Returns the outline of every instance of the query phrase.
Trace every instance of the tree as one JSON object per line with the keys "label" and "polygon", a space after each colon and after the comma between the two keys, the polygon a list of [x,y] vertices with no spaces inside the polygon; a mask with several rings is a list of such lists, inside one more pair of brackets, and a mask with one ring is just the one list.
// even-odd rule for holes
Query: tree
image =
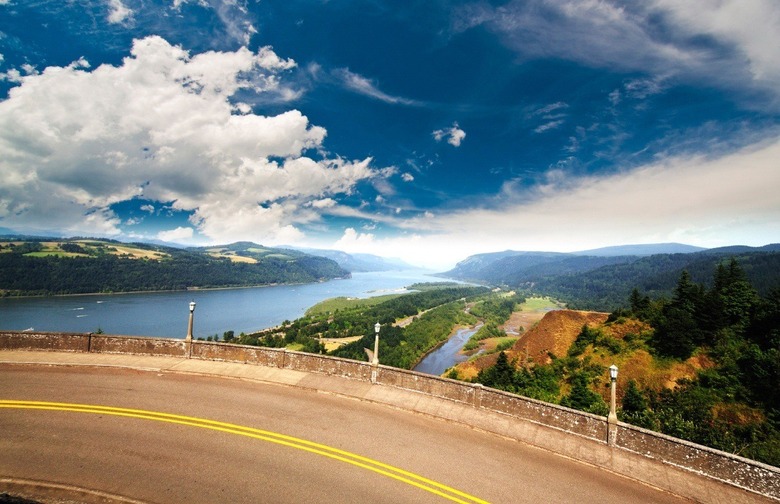
{"label": "tree", "polygon": [[649,314],[649,310],[651,306],[651,302],[649,296],[642,296],[637,288],[633,288],[630,298],[630,308],[634,316],[642,320],[646,320]]}
{"label": "tree", "polygon": [[733,257],[727,267],[722,264],[718,265],[715,275],[712,295],[715,299],[715,303],[722,313],[723,324],[743,328],[748,324],[752,311],[759,299],[758,295],[748,281],[744,272]]}
{"label": "tree", "polygon": [[648,401],[639,389],[635,381],[633,379],[628,381],[622,402],[622,408],[625,413],[640,413],[648,409]]}
{"label": "tree", "polygon": [[663,307],[660,318],[656,321],[656,330],[652,340],[653,347],[662,355],[686,359],[691,355],[696,346],[702,342],[702,333],[696,317],[699,308],[703,303],[704,293],[702,287],[693,283],[688,272],[684,269],[679,279],[671,302]]}
{"label": "tree", "polygon": [[579,372],[572,375],[571,380],[572,387],[570,394],[564,397],[561,401],[561,405],[575,409],[586,411],[598,414],[605,414],[608,409],[601,396],[590,390],[588,387],[590,380],[586,373]]}
{"label": "tree", "polygon": [[495,365],[480,371],[477,377],[477,382],[493,388],[510,391],[514,391],[514,381],[515,369],[510,362],[506,353],[502,351],[499,354]]}

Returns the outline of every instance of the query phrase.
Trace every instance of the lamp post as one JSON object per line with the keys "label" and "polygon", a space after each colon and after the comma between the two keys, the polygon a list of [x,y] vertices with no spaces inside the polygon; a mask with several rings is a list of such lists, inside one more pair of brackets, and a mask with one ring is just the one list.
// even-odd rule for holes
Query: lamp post
{"label": "lamp post", "polygon": [[375,331],[375,342],[372,363],[375,367],[379,362],[378,356],[379,342],[379,335],[381,326],[379,322],[377,322],[374,327]]}
{"label": "lamp post", "polygon": [[611,383],[611,396],[610,405],[609,418],[617,422],[616,409],[616,383],[618,372],[617,366],[613,364],[609,368]]}
{"label": "lamp post", "polygon": [[608,418],[608,444],[614,445],[617,433],[617,421],[618,421],[616,413],[616,382],[618,374],[618,367],[613,363],[609,368],[611,385],[610,408]]}
{"label": "lamp post", "polygon": [[374,327],[375,331],[375,341],[373,354],[372,355],[369,349],[365,349],[369,355],[371,359],[371,383],[374,384],[377,382],[377,375],[379,359],[378,360],[379,338],[379,334],[381,326],[379,322],[377,322]]}
{"label": "lamp post", "polygon": [[191,341],[193,337],[193,326],[194,312],[196,304],[193,300],[189,304],[189,317],[187,334],[186,339]]}

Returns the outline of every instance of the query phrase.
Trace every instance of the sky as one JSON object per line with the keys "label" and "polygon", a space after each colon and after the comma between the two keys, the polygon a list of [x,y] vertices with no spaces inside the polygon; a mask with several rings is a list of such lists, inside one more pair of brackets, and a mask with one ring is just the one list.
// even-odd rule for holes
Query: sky
{"label": "sky", "polygon": [[780,4],[775,0],[519,0],[513,1],[375,0],[0,0],[0,233],[103,237],[127,241],[162,241],[185,245],[211,245],[246,240],[270,246],[314,247],[398,257],[414,264],[442,270],[473,254],[509,250],[572,252],[611,245],[674,242],[706,247],[740,244],[757,246],[780,242]]}

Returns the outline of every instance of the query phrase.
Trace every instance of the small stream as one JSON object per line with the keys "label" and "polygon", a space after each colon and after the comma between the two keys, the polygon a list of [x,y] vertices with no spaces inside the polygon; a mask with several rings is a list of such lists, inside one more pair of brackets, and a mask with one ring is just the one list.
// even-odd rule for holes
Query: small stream
{"label": "small stream", "polygon": [[421,362],[412,369],[415,371],[435,375],[442,375],[448,368],[466,360],[470,357],[459,353],[459,352],[472,335],[476,333],[482,324],[479,324],[472,328],[466,328],[458,330],[449,340],[423,358]]}

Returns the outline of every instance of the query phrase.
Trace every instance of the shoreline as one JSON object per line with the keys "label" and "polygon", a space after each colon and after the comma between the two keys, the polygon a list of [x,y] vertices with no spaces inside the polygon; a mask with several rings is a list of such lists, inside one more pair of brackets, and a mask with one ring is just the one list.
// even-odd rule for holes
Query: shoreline
{"label": "shoreline", "polygon": [[255,285],[244,285],[213,287],[190,287],[183,289],[168,289],[146,290],[124,291],[100,292],[79,293],[57,294],[23,295],[4,295],[0,296],[0,300],[5,299],[32,299],[37,298],[60,297],[95,296],[106,296],[125,295],[142,294],[210,291],[246,289],[285,286],[308,285],[336,280],[342,280],[350,278],[341,276],[329,279],[310,282],[284,283],[259,284]]}

